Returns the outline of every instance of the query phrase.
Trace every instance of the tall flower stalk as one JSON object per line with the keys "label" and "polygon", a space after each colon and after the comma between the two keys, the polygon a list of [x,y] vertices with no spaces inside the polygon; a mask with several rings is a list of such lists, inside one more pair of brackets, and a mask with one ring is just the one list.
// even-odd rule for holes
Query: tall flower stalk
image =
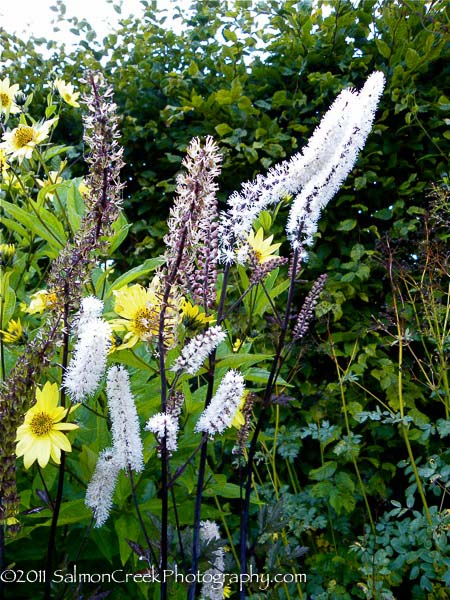
{"label": "tall flower stalk", "polygon": [[[112,89],[106,86],[101,75],[89,74],[88,82],[91,92],[84,98],[88,113],[84,119],[85,133],[84,140],[90,151],[86,159],[90,169],[88,180],[89,194],[85,197],[86,211],[79,229],[52,263],[47,281],[49,292],[56,300],[35,338],[28,343],[1,389],[0,414],[0,496],[2,517],[15,524],[19,499],[16,491],[14,445],[15,433],[31,403],[35,384],[44,368],[48,365],[55,348],[62,346],[61,366],[63,371],[67,369],[69,354],[69,330],[73,312],[78,308],[84,284],[88,281],[89,275],[97,260],[95,251],[105,251],[107,247],[106,236],[111,233],[111,227],[119,212],[122,186],[119,179],[119,172],[123,165],[121,148],[119,147],[116,108],[112,101]],[[57,492],[51,524],[46,569],[50,574],[58,516],[62,498],[65,462],[65,455],[62,451]],[[61,389],[61,407],[65,405],[65,388]],[[50,597],[49,582],[46,591],[46,597]]]}
{"label": "tall flower stalk", "polygon": [[[376,72],[369,77],[361,91],[344,90],[327,113],[303,152],[296,156],[291,163],[284,163],[280,170],[287,176],[283,186],[273,173],[281,174],[276,170],[270,173],[266,181],[261,177],[257,183],[243,186],[241,213],[247,215],[257,215],[261,201],[256,201],[254,195],[255,189],[266,190],[268,201],[273,202],[278,192],[285,193],[297,187],[298,193],[292,204],[287,225],[287,233],[293,249],[293,256],[291,264],[291,275],[285,312],[271,369],[262,404],[250,445],[245,475],[245,491],[241,515],[240,540],[240,560],[241,574],[245,574],[247,569],[247,545],[250,499],[252,487],[253,465],[259,434],[265,424],[275,383],[284,357],[283,352],[289,324],[296,277],[301,260],[306,257],[305,246],[311,245],[321,210],[335,194],[355,163],[371,129],[379,99],[382,93],[385,81],[382,73]],[[235,251],[232,245],[248,225],[238,214],[229,213],[229,223],[222,229],[224,233],[223,254],[225,260],[233,260]],[[306,322],[313,299],[310,295],[293,330],[294,339],[299,339],[304,335]],[[241,600],[245,598],[245,588],[240,591]],[[307,174],[303,173],[306,164],[311,169]],[[232,196],[232,211],[236,205]]]}
{"label": "tall flower stalk", "polygon": [[[171,295],[175,292],[188,293],[193,284],[199,254],[204,250],[203,245],[208,242],[204,235],[205,227],[199,231],[198,224],[208,219],[214,204],[217,187],[215,179],[220,173],[221,158],[216,145],[211,138],[207,138],[203,147],[198,139],[194,139],[189,146],[183,164],[186,171],[178,176],[176,193],[176,197],[169,221],[169,233],[166,237],[166,263],[163,273],[163,289],[159,324],[158,343],[159,365],[161,381],[161,413],[167,413],[168,387],[166,373],[165,321]],[[166,435],[160,441],[162,484],[161,494],[162,498],[161,543],[160,569],[163,573],[167,569],[168,559],[168,452]],[[205,305],[210,306],[215,298],[209,295],[213,291],[208,282],[213,280],[208,275],[200,280],[199,288],[204,290]],[[167,586],[164,580],[161,584],[161,600],[167,598]]]}

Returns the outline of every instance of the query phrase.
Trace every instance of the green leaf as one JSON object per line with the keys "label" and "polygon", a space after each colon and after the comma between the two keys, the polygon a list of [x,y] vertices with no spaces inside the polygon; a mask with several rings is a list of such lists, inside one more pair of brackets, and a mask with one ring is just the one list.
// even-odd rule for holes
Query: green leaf
{"label": "green leaf", "polygon": [[16,296],[14,290],[9,286],[9,282],[12,272],[13,271],[7,271],[6,273],[2,273],[0,280],[0,312],[2,319],[0,324],[0,328],[4,330],[14,313],[16,300]]}
{"label": "green leaf", "polygon": [[232,132],[234,130],[226,123],[222,123],[214,127],[216,131],[221,137],[222,137]]}
{"label": "green leaf", "polygon": [[268,361],[272,358],[272,355],[264,354],[247,354],[234,353],[223,356],[218,362],[216,366],[219,369],[236,369],[251,365],[256,363]]}
{"label": "green leaf", "polygon": [[6,213],[8,214],[31,231],[49,243],[50,246],[59,250],[63,247],[66,241],[66,235],[62,225],[54,215],[42,207],[39,207],[36,202],[30,199],[29,201],[36,211],[29,212],[4,200],[2,202],[2,206]]}
{"label": "green leaf", "polygon": [[111,362],[116,363],[123,364],[139,369],[148,370],[152,372],[155,370],[146,361],[135,353],[130,349],[125,349],[123,350],[119,350],[112,353],[109,358]]}
{"label": "green leaf", "polygon": [[321,481],[327,480],[333,476],[337,468],[337,461],[329,461],[324,463],[320,468],[312,469],[309,473],[309,477],[314,480]]}
{"label": "green leaf", "polygon": [[408,68],[412,69],[415,68],[420,61],[420,57],[416,50],[410,47],[406,52],[405,59],[406,64]]}
{"label": "green leaf", "polygon": [[391,54],[391,50],[387,43],[382,40],[377,38],[375,41],[378,50],[383,57],[387,59],[390,55]]}
{"label": "green leaf", "polygon": [[[270,371],[260,368],[255,367],[247,370],[244,376],[246,381],[251,381],[257,383],[267,383],[270,375]],[[276,383],[278,385],[282,385],[292,387],[286,380],[279,375],[277,378]]]}
{"label": "green leaf", "polygon": [[[85,504],[84,498],[65,502],[64,501],[61,505],[58,521],[58,525],[64,525],[89,522],[92,517],[92,512]],[[51,516],[51,511],[48,509],[37,514],[42,518],[43,516],[48,517],[48,521],[42,524],[46,526],[50,526],[52,521]]]}
{"label": "green leaf", "polygon": [[85,205],[81,194],[78,189],[79,184],[79,180],[73,180],[70,185],[67,192],[67,201],[66,199],[68,217],[74,232],[78,230],[80,226],[82,218],[85,212]]}
{"label": "green leaf", "polygon": [[127,285],[137,279],[156,269],[164,263],[164,260],[161,256],[156,258],[150,259],[145,260],[142,264],[128,271],[116,279],[115,281],[109,289],[105,297],[106,299],[111,295],[113,291],[121,288]]}
{"label": "green leaf", "polygon": [[120,212],[118,217],[114,223],[112,227],[113,235],[109,239],[109,246],[108,251],[111,255],[121,244],[125,239],[127,237],[128,231],[131,226],[127,221],[124,213]]}
{"label": "green leaf", "polygon": [[346,219],[339,224],[336,229],[339,231],[350,231],[354,229],[356,227],[357,223],[356,219]]}
{"label": "green leaf", "polygon": [[114,520],[114,528],[116,532],[122,566],[125,565],[131,554],[132,550],[127,540],[134,540],[138,539],[140,531],[139,523],[137,521],[130,513],[119,517]]}

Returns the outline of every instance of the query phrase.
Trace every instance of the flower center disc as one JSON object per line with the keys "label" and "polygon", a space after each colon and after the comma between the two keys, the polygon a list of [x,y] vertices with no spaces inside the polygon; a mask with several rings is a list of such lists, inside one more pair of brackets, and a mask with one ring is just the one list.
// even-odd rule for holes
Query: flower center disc
{"label": "flower center disc", "polygon": [[30,423],[30,428],[35,436],[40,437],[47,435],[52,429],[53,425],[53,421],[47,413],[41,412],[33,416]]}
{"label": "flower center disc", "polygon": [[15,133],[14,138],[15,143],[18,148],[21,148],[28,144],[33,138],[33,128],[29,126],[20,125]]}
{"label": "flower center disc", "polygon": [[0,101],[2,106],[7,108],[11,103],[11,102],[10,98],[8,94],[4,92],[0,92]]}
{"label": "flower center disc", "polygon": [[134,331],[141,337],[143,337],[154,332],[157,328],[157,316],[155,311],[145,307],[139,309],[136,313],[133,321]]}

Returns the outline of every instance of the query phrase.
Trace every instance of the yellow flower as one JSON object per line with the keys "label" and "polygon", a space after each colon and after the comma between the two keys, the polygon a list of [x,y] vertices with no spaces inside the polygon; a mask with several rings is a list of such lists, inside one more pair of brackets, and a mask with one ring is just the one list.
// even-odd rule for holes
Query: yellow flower
{"label": "yellow flower", "polygon": [[31,301],[29,306],[23,310],[25,313],[32,314],[41,313],[48,309],[50,309],[54,307],[57,301],[56,293],[52,292],[49,292],[45,290],[41,290],[36,292],[31,295]]}
{"label": "yellow flower", "polygon": [[230,586],[229,585],[225,585],[223,588],[223,598],[228,599],[226,598],[230,598],[232,594],[232,590]]}
{"label": "yellow flower", "polygon": [[183,300],[181,307],[181,316],[183,325],[188,329],[195,330],[206,327],[207,323],[208,324],[214,323],[216,319],[212,316],[208,316],[202,311],[198,305],[192,305],[189,301]]}
{"label": "yellow flower", "polygon": [[240,400],[238,408],[231,423],[231,426],[237,428],[235,429],[240,429],[245,423],[245,419],[243,413],[242,414],[242,409],[246,401],[248,395],[248,391],[246,390],[243,394]]}
{"label": "yellow flower", "polygon": [[57,78],[54,83],[54,85],[58,91],[63,100],[68,104],[76,108],[80,106],[77,100],[80,94],[79,92],[74,92],[74,88],[73,85],[62,80]]}
{"label": "yellow flower", "polygon": [[3,139],[0,148],[4,148],[7,155],[11,155],[12,158],[17,157],[20,163],[26,158],[31,158],[34,148],[48,137],[50,129],[53,124],[57,119],[56,118],[32,125],[21,124],[14,129],[3,134]]}
{"label": "yellow flower", "polygon": [[262,264],[273,258],[274,253],[278,250],[281,245],[280,243],[276,244],[271,244],[273,239],[273,234],[264,240],[263,235],[263,228],[259,228],[255,235],[253,229],[247,238],[247,242],[254,254],[258,262]]}
{"label": "yellow flower", "polygon": [[16,343],[20,342],[24,340],[24,334],[22,326],[20,319],[15,320],[11,319],[8,324],[6,331],[0,330],[0,334],[2,338],[5,343]]}
{"label": "yellow flower", "polygon": [[24,422],[17,430],[16,445],[16,457],[24,456],[24,465],[27,470],[37,459],[41,469],[45,467],[51,458],[58,464],[60,463],[61,451],[70,452],[72,448],[70,443],[63,431],[77,429],[78,425],[72,423],[60,422],[79,405],[74,406],[70,411],[58,405],[59,401],[59,392],[57,383],[46,382],[42,390],[37,387],[36,392],[36,402],[26,413]]}
{"label": "yellow flower", "polygon": [[[120,350],[132,347],[140,341],[151,341],[158,336],[161,305],[160,281],[156,276],[148,288],[136,284],[114,291],[115,300],[114,311],[122,318],[111,321],[114,331],[127,331],[123,338],[123,343],[115,349]],[[168,306],[165,312],[166,317],[165,343],[169,346],[174,340],[174,333],[180,320],[179,303],[170,297]]]}
{"label": "yellow flower", "polygon": [[0,266],[6,266],[11,265],[16,252],[14,244],[0,244]]}
{"label": "yellow flower", "polygon": [[84,179],[79,183],[78,190],[81,195],[81,196],[85,197],[89,196],[90,190]]}
{"label": "yellow flower", "polygon": [[236,338],[236,339],[233,345],[232,349],[235,353],[239,351],[242,345],[242,340],[241,342],[240,338]]}
{"label": "yellow flower", "polygon": [[[42,188],[55,185],[63,182],[63,178],[60,175],[60,171],[49,171],[47,179],[43,180],[39,179],[36,180],[40,187]],[[54,198],[55,192],[51,191],[45,194],[45,198],[50,201]]]}
{"label": "yellow flower", "polygon": [[0,171],[2,178],[4,178],[8,169],[10,168],[10,166],[7,161],[7,156],[5,151],[1,149],[0,150]]}
{"label": "yellow flower", "polygon": [[19,93],[19,85],[15,84],[11,86],[9,84],[9,78],[7,77],[0,81],[0,112],[8,114],[10,113],[13,114],[20,112],[20,108],[16,105],[15,100],[16,95]]}

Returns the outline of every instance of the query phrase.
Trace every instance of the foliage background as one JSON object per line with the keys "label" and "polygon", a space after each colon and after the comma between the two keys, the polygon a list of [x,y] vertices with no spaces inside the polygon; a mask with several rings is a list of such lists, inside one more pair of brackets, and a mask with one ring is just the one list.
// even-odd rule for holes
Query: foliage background
{"label": "foliage background", "polygon": [[[350,85],[360,87],[371,71],[382,70],[388,81],[372,134],[352,174],[322,217],[318,239],[304,271],[304,294],[318,274],[328,273],[326,294],[319,306],[316,329],[290,367],[296,373],[289,406],[273,408],[277,423],[265,432],[266,455],[261,455],[261,496],[269,504],[254,522],[253,558],[260,569],[273,570],[277,560],[297,563],[308,574],[307,595],[317,598],[382,597],[380,593],[411,594],[416,598],[446,598],[444,577],[448,566],[448,541],[431,557],[421,502],[414,484],[400,425],[373,419],[373,413],[383,402],[398,412],[398,322],[409,328],[415,355],[408,355],[402,370],[405,403],[413,447],[436,519],[448,512],[448,410],[444,409],[449,342],[447,315],[448,170],[449,130],[449,5],[442,0],[432,2],[360,0],[357,7],[346,0],[313,3],[305,1],[217,2],[193,2],[191,13],[178,16],[185,27],[182,36],[166,30],[155,2],[146,2],[144,19],[125,19],[118,30],[99,41],[87,20],[72,20],[81,43],[74,52],[47,40],[21,40],[1,29],[2,74],[34,94],[33,107],[46,107],[47,82],[57,76],[77,84],[87,68],[101,68],[114,88],[119,110],[126,164],[125,212],[131,224],[128,237],[113,256],[118,272],[159,254],[178,169],[187,145],[192,136],[214,134],[225,156],[220,196],[223,201],[236,186],[299,150],[339,91]],[[431,281],[439,308],[435,329],[422,327],[428,297],[421,303],[416,294],[395,316],[392,299],[409,276],[423,282],[424,224],[429,224],[441,256],[442,272]],[[68,110],[60,122],[56,140],[71,145],[71,176],[83,175],[80,113]],[[84,559],[99,560],[99,548],[109,547],[108,561],[120,560],[114,538],[120,526],[103,534]],[[354,466],[356,460],[377,528],[377,536],[365,535],[368,519]],[[291,544],[310,548],[301,560],[291,556],[275,535],[284,526]],[[433,182],[440,185],[440,222],[430,217],[430,191]],[[32,562],[40,551],[18,540],[9,550]],[[397,266],[392,286],[386,266],[389,262],[386,238]],[[434,387],[428,384],[420,366],[435,373]],[[372,413],[363,423],[354,416],[362,411]],[[232,501],[228,508],[231,531],[234,526]],[[64,20],[64,4],[58,1],[56,9]],[[320,9],[324,4],[333,9],[325,18]],[[275,476],[275,486],[269,484],[265,470]],[[260,29],[254,14],[266,16]],[[429,484],[438,473],[441,486]],[[281,588],[273,597],[285,597]]]}

